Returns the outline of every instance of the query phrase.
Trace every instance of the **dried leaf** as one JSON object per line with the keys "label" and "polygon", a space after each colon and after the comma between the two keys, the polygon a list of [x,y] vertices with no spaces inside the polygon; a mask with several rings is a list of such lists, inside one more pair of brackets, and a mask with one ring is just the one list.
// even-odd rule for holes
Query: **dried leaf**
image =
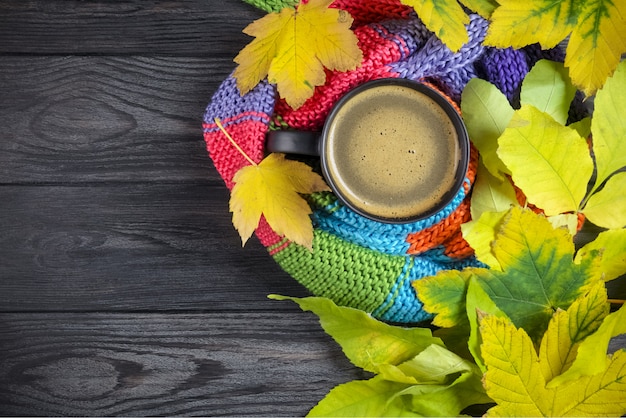
{"label": "dried leaf", "polygon": [[258,225],[261,215],[265,216],[268,223],[277,234],[283,235],[290,240],[310,249],[312,248],[313,234],[312,222],[309,216],[312,212],[310,207],[304,198],[299,193],[308,194],[329,189],[321,177],[305,164],[297,161],[286,160],[284,154],[271,154],[258,164],[244,167],[236,173],[233,179],[235,184],[232,190],[229,206],[233,216],[233,224],[240,234],[244,245]]}
{"label": "dried leaf", "polygon": [[301,3],[296,9],[284,8],[278,13],[272,13],[254,22],[244,29],[245,33],[254,37],[253,41],[240,51],[234,61],[239,64],[233,75],[242,94],[247,93],[267,75],[270,82],[277,84],[279,94],[294,108],[298,108],[313,94],[315,86],[322,85],[325,81],[324,67],[332,70],[345,71],[354,69],[361,63],[363,56],[358,46],[358,39],[350,29],[353,19],[346,11],[328,7],[334,0],[311,0],[306,3]]}

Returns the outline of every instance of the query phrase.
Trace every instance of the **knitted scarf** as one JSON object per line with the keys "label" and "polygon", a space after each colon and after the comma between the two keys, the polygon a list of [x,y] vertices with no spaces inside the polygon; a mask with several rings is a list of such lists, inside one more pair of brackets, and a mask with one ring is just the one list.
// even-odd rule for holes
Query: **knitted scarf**
{"label": "knitted scarf", "polygon": [[[326,84],[317,88],[313,97],[297,110],[291,109],[266,80],[242,97],[232,76],[225,79],[212,98],[204,115],[204,138],[215,167],[230,190],[233,186],[232,178],[238,170],[249,163],[229,143],[213,120],[217,117],[246,153],[258,163],[263,159],[265,138],[269,129],[320,130],[333,104],[349,90],[367,81],[385,77],[399,77],[430,83],[458,104],[463,89],[470,79],[480,77],[497,86],[513,104],[518,100],[521,81],[535,62],[542,58],[562,59],[558,51],[544,51],[535,46],[519,50],[487,47],[482,44],[488,23],[478,15],[472,15],[468,24],[469,42],[454,54],[426,28],[411,8],[400,4],[399,0],[337,0],[332,6],[348,11],[355,18],[353,28],[364,56],[361,66],[350,72],[327,72]],[[286,272],[316,295],[330,298],[337,304],[361,309],[382,320],[400,323],[414,323],[429,319],[411,284],[415,281],[443,270],[480,265],[461,233],[460,225],[470,219],[470,191],[475,178],[478,155],[474,149],[464,185],[449,205],[432,217],[408,224],[386,224],[366,219],[339,203],[331,193],[317,193],[310,196],[314,233],[313,252],[301,247],[276,234],[262,218],[255,234],[273,258]],[[245,0],[268,11],[276,11],[294,0]]]}

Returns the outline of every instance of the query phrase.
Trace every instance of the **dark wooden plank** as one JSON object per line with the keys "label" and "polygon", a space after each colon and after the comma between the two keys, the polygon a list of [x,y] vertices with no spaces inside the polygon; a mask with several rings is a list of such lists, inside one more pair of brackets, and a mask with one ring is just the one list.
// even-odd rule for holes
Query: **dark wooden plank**
{"label": "dark wooden plank", "polygon": [[285,313],[151,314],[0,314],[0,411],[5,415],[50,416],[141,416],[164,415],[241,416],[302,416],[334,386],[349,380],[367,378],[366,374],[350,365],[337,345],[323,333],[314,315],[301,312],[291,303],[291,309]]}
{"label": "dark wooden plank", "polygon": [[203,180],[207,178],[218,178],[207,155],[202,137],[202,115],[214,91],[235,66],[230,59],[158,57],[9,57],[0,58],[0,125],[4,127],[0,146],[0,183],[124,181]]}
{"label": "dark wooden plank", "polygon": [[227,202],[229,194],[224,186],[181,184],[141,184],[128,184],[62,187],[40,186],[0,186],[0,275],[0,311],[34,311],[153,310],[194,309],[216,311],[263,309],[273,310],[284,306],[266,299],[267,293],[306,295],[304,289],[279,268],[255,238],[242,249],[240,238],[232,226]]}
{"label": "dark wooden plank", "polygon": [[241,32],[245,26],[265,13],[239,0],[75,0],[0,0],[0,53],[78,55],[94,54],[98,55],[161,54],[185,56],[230,56],[252,39]]}

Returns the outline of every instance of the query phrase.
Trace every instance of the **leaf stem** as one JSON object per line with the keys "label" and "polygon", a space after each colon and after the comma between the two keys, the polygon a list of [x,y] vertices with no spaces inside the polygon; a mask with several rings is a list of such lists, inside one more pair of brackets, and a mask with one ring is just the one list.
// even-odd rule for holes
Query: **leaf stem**
{"label": "leaf stem", "polygon": [[249,163],[254,166],[255,166],[259,165],[246,154],[246,153],[236,142],[224,127],[221,122],[219,118],[215,117],[214,120],[217,126],[228,139],[234,147],[238,150],[240,154],[244,156]]}

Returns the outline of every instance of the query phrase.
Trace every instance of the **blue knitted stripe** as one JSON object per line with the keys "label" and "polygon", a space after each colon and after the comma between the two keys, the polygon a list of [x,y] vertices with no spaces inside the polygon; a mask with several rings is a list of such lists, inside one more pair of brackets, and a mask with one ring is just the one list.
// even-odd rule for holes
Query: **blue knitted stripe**
{"label": "blue knitted stripe", "polygon": [[[406,241],[408,235],[428,228],[442,221],[455,211],[466,196],[465,189],[461,188],[453,200],[443,209],[432,216],[422,220],[407,224],[391,224],[370,220],[359,215],[336,201],[313,212],[313,220],[316,227],[320,229],[336,235],[349,242],[387,254],[394,255],[405,255],[411,245]],[[464,181],[469,182],[469,178]]]}
{"label": "blue knitted stripe", "polygon": [[479,262],[473,256],[463,260],[454,260],[449,258],[444,262],[438,262],[423,255],[412,257],[408,256],[405,265],[396,282],[385,300],[372,314],[376,318],[386,321],[402,323],[415,323],[431,319],[432,315],[424,311],[422,303],[417,296],[412,284],[416,280],[437,274],[439,271],[452,269],[461,270],[466,267],[480,267],[484,265]]}

